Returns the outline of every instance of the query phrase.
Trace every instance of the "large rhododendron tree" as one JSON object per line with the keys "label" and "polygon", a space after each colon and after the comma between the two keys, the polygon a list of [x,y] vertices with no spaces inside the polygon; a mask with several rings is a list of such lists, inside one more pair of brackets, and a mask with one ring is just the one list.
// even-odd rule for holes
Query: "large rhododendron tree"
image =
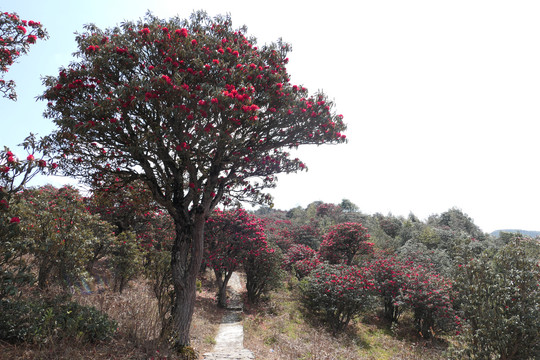
{"label": "large rhododendron tree", "polygon": [[[20,56],[27,53],[31,44],[35,44],[38,38],[45,39],[49,36],[40,22],[23,20],[15,13],[0,12],[0,73],[4,73],[8,72],[9,68],[16,60]],[[15,90],[15,82],[12,80],[5,81],[2,74],[0,77],[0,94],[4,97],[15,101],[17,97]]]}
{"label": "large rhododendron tree", "polygon": [[52,119],[58,127],[51,137],[66,174],[98,182],[112,174],[126,183],[136,180],[144,181],[152,192],[154,199],[167,210],[175,223],[176,237],[171,253],[175,295],[173,314],[176,342],[179,348],[189,344],[189,332],[196,291],[196,276],[202,262],[205,219],[219,202],[234,199],[269,203],[272,199],[262,191],[275,185],[276,174],[295,172],[306,167],[301,161],[292,157],[287,150],[306,144],[341,143],[345,141],[343,119],[333,111],[333,104],[322,91],[311,96],[304,87],[291,84],[286,67],[290,46],[280,41],[259,48],[254,37],[247,36],[245,28],[234,29],[229,16],[208,17],[204,12],[195,12],[189,21],[178,18],[163,21],[149,14],[138,22],[125,22],[121,26],[103,30],[91,25],[86,26],[86,31],[76,37],[78,45],[77,60],[61,70],[58,76],[47,77],[44,81],[47,88],[42,98],[48,101],[47,117]]}

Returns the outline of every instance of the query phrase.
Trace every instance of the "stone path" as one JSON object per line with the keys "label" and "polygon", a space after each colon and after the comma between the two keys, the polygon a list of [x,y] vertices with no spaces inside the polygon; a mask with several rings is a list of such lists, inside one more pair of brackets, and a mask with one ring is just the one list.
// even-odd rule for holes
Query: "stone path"
{"label": "stone path", "polygon": [[227,308],[228,310],[224,316],[217,335],[215,339],[216,343],[212,352],[203,354],[204,360],[245,360],[254,359],[253,353],[249,350],[243,348],[243,326],[241,320],[241,314],[243,309],[243,305],[241,297],[242,285],[240,278],[235,271],[229,280],[228,287],[229,303]]}

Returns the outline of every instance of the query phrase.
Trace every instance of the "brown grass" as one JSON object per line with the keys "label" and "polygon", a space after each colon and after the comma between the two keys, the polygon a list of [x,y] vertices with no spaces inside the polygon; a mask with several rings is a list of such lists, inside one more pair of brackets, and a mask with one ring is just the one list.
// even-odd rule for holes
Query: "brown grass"
{"label": "brown grass", "polygon": [[[166,344],[158,339],[161,326],[157,312],[157,302],[151,291],[149,284],[143,279],[139,279],[130,283],[130,285],[122,294],[113,292],[105,282],[96,282],[90,285],[80,286],[74,294],[73,299],[83,305],[92,306],[106,313],[118,322],[118,331],[114,338],[109,342],[94,344],[83,344],[73,340],[56,343],[49,343],[40,345],[24,344],[11,344],[0,342],[0,359],[145,359],[177,359]],[[200,276],[202,286],[197,296],[190,334],[193,348],[200,354],[211,351],[222,317],[223,311],[216,306],[214,280],[210,271]]]}
{"label": "brown grass", "polygon": [[434,342],[427,342],[415,335],[410,322],[405,321],[393,332],[375,316],[353,323],[341,334],[333,336],[324,325],[307,315],[297,300],[299,295],[294,284],[271,294],[270,299],[265,303],[246,309],[244,324],[245,335],[244,346],[254,352],[256,359],[260,360],[315,359],[325,360],[336,359],[370,359],[374,360],[393,359],[419,360],[428,359],[444,359],[442,354],[445,344],[438,341]]}

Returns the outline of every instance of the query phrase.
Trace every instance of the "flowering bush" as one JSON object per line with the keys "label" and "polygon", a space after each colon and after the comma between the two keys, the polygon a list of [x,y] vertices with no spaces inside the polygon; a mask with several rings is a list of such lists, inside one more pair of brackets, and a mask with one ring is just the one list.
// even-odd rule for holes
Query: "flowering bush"
{"label": "flowering bush", "polygon": [[305,259],[312,259],[317,256],[317,252],[310,247],[305,245],[297,244],[290,247],[286,254],[284,258],[283,264],[283,268],[288,271],[291,271],[296,263]]}
{"label": "flowering bush", "polygon": [[368,278],[366,272],[362,269],[354,266],[342,265],[332,265],[323,263],[318,266],[312,271],[310,275],[303,280],[302,285],[303,295],[302,300],[307,309],[317,315],[321,316],[331,327],[335,331],[341,330],[347,326],[350,321],[370,304],[370,294],[372,290],[372,284]]}
{"label": "flowering bush", "polygon": [[339,263],[344,263],[351,266],[354,257],[358,254],[367,254],[372,253],[373,243],[366,242],[370,237],[365,227],[358,223],[341,223],[330,228],[328,233],[324,239],[319,250],[320,255],[322,259],[334,264]]}
{"label": "flowering bush", "polygon": [[382,297],[384,306],[384,318],[391,322],[397,322],[403,310],[404,306],[401,295],[406,283],[408,279],[405,275],[407,268],[405,264],[392,257],[379,254],[375,259],[368,264],[368,268],[373,279],[373,288],[376,295]]}
{"label": "flowering bush", "polygon": [[205,257],[208,265],[213,269],[216,276],[218,288],[218,305],[222,307],[226,307],[226,290],[227,284],[232,274],[236,270],[249,259],[257,259],[262,253],[267,251],[267,244],[261,220],[252,215],[248,214],[243,208],[230,211],[215,210],[213,216],[207,220],[205,236]]}
{"label": "flowering bush", "polygon": [[[21,237],[21,221],[25,219],[16,206],[15,194],[23,189],[28,181],[32,179],[37,173],[51,173],[57,165],[51,162],[48,167],[43,143],[31,135],[21,144],[28,155],[20,157],[7,148],[0,150],[0,268],[0,299],[17,293],[19,286],[31,282],[33,278],[27,263],[24,258],[30,251],[30,240]],[[40,166],[40,161],[45,162],[45,166]]]}
{"label": "flowering bush", "polygon": [[405,275],[407,279],[402,290],[402,301],[413,310],[417,331],[425,338],[429,338],[436,333],[437,330],[447,330],[455,328],[455,324],[459,324],[459,319],[456,320],[456,316],[453,305],[452,290],[452,283],[440,275],[433,273],[421,265],[410,264]]}
{"label": "flowering bush", "polygon": [[[37,39],[44,39],[48,38],[48,34],[39,22],[22,20],[16,13],[0,12],[0,73],[4,73],[8,71],[10,66],[15,62],[18,57],[28,52],[30,45],[35,43]],[[0,76],[0,93],[5,97],[14,100],[16,99],[15,84],[13,80],[6,81]]]}

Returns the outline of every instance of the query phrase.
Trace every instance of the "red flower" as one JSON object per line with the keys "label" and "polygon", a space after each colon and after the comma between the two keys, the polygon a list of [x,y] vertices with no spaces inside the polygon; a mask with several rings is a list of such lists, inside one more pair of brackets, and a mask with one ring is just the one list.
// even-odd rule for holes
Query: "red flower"
{"label": "red flower", "polygon": [[142,34],[148,34],[150,33],[150,29],[148,28],[143,28],[141,31]]}
{"label": "red flower", "polygon": [[36,42],[37,38],[35,35],[29,35],[27,39],[27,42],[31,44],[34,44]]}
{"label": "red flower", "polygon": [[188,33],[187,29],[183,28],[181,29],[179,29],[175,30],[175,33],[180,36],[183,37],[187,37]]}
{"label": "red flower", "polygon": [[194,38],[191,42],[191,43],[193,46],[197,45],[197,40],[195,39]]}
{"label": "red flower", "polygon": [[10,223],[16,223],[16,224],[20,223],[20,218],[15,216],[16,217],[12,217],[10,221]]}
{"label": "red flower", "polygon": [[18,25],[20,26],[17,26],[17,29],[24,34],[26,34],[26,28],[22,26]]}
{"label": "red flower", "polygon": [[29,161],[33,161],[34,160],[34,156],[31,154],[27,156],[27,160]]}
{"label": "red flower", "polygon": [[47,164],[45,160],[39,160],[38,162],[38,166],[42,168],[46,167]]}

